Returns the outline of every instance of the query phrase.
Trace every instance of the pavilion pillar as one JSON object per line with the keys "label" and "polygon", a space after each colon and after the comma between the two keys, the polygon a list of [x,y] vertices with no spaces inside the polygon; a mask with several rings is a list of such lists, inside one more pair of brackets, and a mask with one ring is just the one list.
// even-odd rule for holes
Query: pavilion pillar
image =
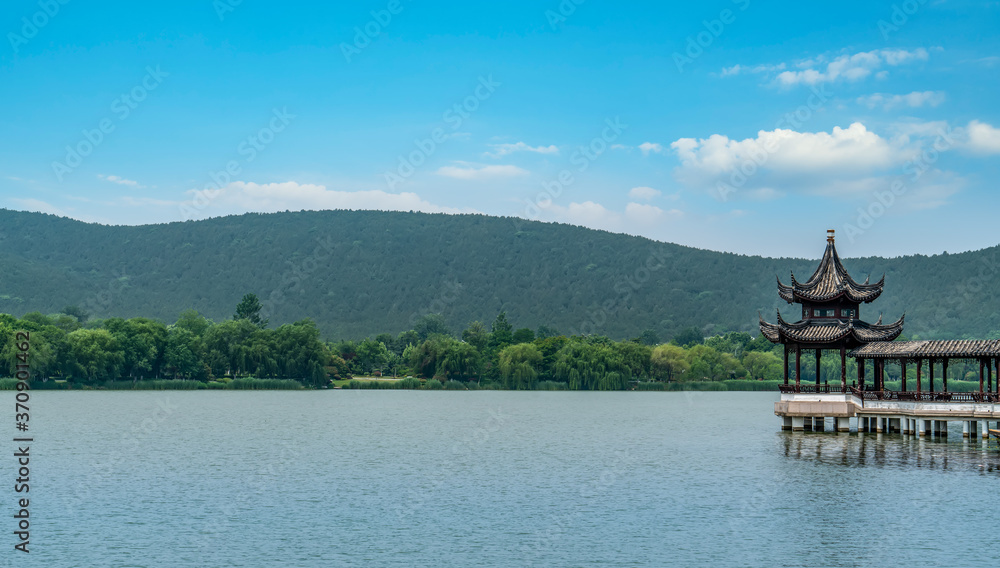
{"label": "pavilion pillar", "polygon": [[993,382],[992,367],[989,361],[987,359],[986,363],[987,387],[987,392],[993,392]]}
{"label": "pavilion pillar", "polygon": [[916,361],[916,391],[918,395],[921,393],[921,377],[922,359],[918,358]]}
{"label": "pavilion pillar", "polygon": [[840,350],[841,360],[841,392],[847,392],[846,385],[846,349],[843,345]]}
{"label": "pavilion pillar", "polygon": [[979,378],[980,388],[979,392],[984,394],[984,362],[981,358],[979,361]]}
{"label": "pavilion pillar", "polygon": [[996,394],[1000,394],[1000,358],[995,358],[996,374],[998,378],[997,382],[995,386],[996,390]]}
{"label": "pavilion pillar", "polygon": [[906,360],[901,358],[900,362],[901,368],[901,391],[907,391],[907,387],[906,364]]}
{"label": "pavilion pillar", "polygon": [[800,347],[796,344],[795,351],[795,361],[796,367],[795,378],[796,392],[799,392],[800,387],[801,365],[801,351]]}
{"label": "pavilion pillar", "polygon": [[947,375],[948,369],[949,359],[945,358],[942,361],[942,392],[948,392],[947,379]]}
{"label": "pavilion pillar", "polygon": [[865,362],[866,360],[862,358],[857,358],[858,368],[858,385],[859,389],[864,390],[865,370]]}
{"label": "pavilion pillar", "polygon": [[789,382],[789,367],[788,344],[784,344],[784,385],[788,386]]}
{"label": "pavilion pillar", "polygon": [[934,392],[934,377],[935,379],[934,370],[934,359],[930,357],[929,362],[929,392],[932,393]]}
{"label": "pavilion pillar", "polygon": [[817,349],[815,354],[816,362],[816,372],[815,383],[818,387],[821,382],[821,350]]}

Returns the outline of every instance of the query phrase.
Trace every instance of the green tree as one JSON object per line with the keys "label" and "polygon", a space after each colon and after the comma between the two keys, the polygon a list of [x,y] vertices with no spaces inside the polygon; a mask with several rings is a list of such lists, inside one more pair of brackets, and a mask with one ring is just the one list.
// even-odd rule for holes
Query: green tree
{"label": "green tree", "polygon": [[252,339],[257,332],[262,330],[248,319],[224,321],[209,328],[205,333],[204,341],[205,345],[205,362],[210,368],[214,376],[231,375],[235,377],[248,375],[252,365],[251,354]]}
{"label": "green tree", "polygon": [[745,351],[773,351],[776,345],[769,340],[761,333],[748,343],[745,348]]}
{"label": "green tree", "polygon": [[369,338],[362,341],[358,346],[357,353],[363,372],[370,374],[376,369],[381,373],[389,361],[389,357],[390,353],[384,343]]}
{"label": "green tree", "polygon": [[205,366],[202,360],[204,347],[200,338],[187,329],[175,326],[168,328],[166,345],[164,357],[164,370],[174,378],[200,379],[205,377]]}
{"label": "green tree", "polygon": [[555,329],[545,325],[540,325],[536,332],[536,339],[545,339],[551,337],[555,337],[561,334]]}
{"label": "green tree", "polygon": [[245,320],[249,321],[260,328],[266,328],[269,320],[261,318],[260,314],[262,306],[257,296],[252,293],[245,294],[237,306],[233,320]]}
{"label": "green tree", "polygon": [[689,369],[690,365],[687,359],[685,351],[681,346],[670,344],[663,344],[654,348],[651,354],[651,363],[654,373],[660,378],[667,381],[674,381]]}
{"label": "green tree", "polygon": [[499,354],[499,368],[506,388],[517,390],[529,390],[534,388],[537,382],[538,368],[542,362],[542,354],[531,342],[506,346]]}
{"label": "green tree", "polygon": [[512,325],[507,320],[505,311],[501,311],[497,316],[492,325],[489,345],[492,350],[497,351],[513,343]]}
{"label": "green tree", "polygon": [[104,321],[104,327],[114,335],[124,354],[123,374],[135,380],[157,376],[161,369],[167,338],[167,329],[163,324],[146,318],[135,318],[127,320],[119,318],[112,318]]}
{"label": "green tree", "polygon": [[212,322],[203,316],[199,314],[195,309],[183,310],[174,325],[179,328],[187,330],[197,337],[204,337],[205,333],[211,326]]}
{"label": "green tree", "polygon": [[741,375],[745,372],[737,359],[727,353],[721,353],[710,347],[703,345],[696,345],[687,350],[687,356],[690,367],[685,376],[686,380],[693,381],[719,381],[734,378]]}
{"label": "green tree", "polygon": [[90,315],[86,310],[76,305],[73,305],[64,307],[61,313],[73,318],[82,326],[89,319]]}
{"label": "green tree", "polygon": [[125,361],[125,353],[112,333],[106,329],[81,329],[68,334],[67,339],[71,350],[75,373],[83,377],[86,381],[91,382],[116,379],[120,377]]}
{"label": "green tree", "polygon": [[637,337],[635,341],[644,345],[651,346],[657,346],[660,342],[659,337],[655,330],[650,329],[646,329]]}
{"label": "green tree", "polygon": [[651,358],[652,348],[648,345],[627,341],[612,344],[612,348],[616,353],[617,357],[619,357],[629,376],[634,379],[648,378],[651,374]]}
{"label": "green tree", "polygon": [[707,338],[704,343],[720,352],[727,353],[737,358],[741,358],[747,346],[751,343],[752,339],[749,333],[743,332],[728,332],[728,333]]}
{"label": "green tree", "polygon": [[408,350],[408,362],[415,373],[426,378],[432,378],[437,375],[438,371],[448,349],[454,340],[444,335],[433,335],[418,346]]}
{"label": "green tree", "polygon": [[696,345],[703,344],[704,338],[702,331],[699,328],[691,326],[681,330],[670,342],[685,348]]}
{"label": "green tree", "polygon": [[[329,381],[325,366],[332,361],[332,355],[320,338],[320,330],[310,318],[293,323],[280,326],[270,334],[271,359],[275,362],[276,376],[280,378],[294,379],[315,387],[325,386]],[[263,332],[258,332],[257,336],[267,335]]]}
{"label": "green tree", "polygon": [[771,352],[749,351],[743,355],[742,364],[751,379],[771,380],[783,377],[782,367],[783,361]]}
{"label": "green tree", "polygon": [[485,353],[489,343],[490,335],[486,327],[482,322],[477,320],[470,323],[468,327],[462,333],[462,340],[472,346],[481,353]]}
{"label": "green tree", "polygon": [[396,344],[398,347],[398,352],[402,354],[406,347],[412,345],[418,345],[421,341],[417,333],[413,330],[407,330],[399,334],[396,339]]}
{"label": "green tree", "polygon": [[533,331],[529,328],[520,328],[513,333],[512,338],[512,343],[516,344],[525,343],[530,343],[534,341],[535,335]]}
{"label": "green tree", "polygon": [[433,335],[451,335],[449,328],[445,322],[444,317],[440,314],[433,313],[422,316],[416,323],[413,328],[417,335],[419,341],[423,341]]}
{"label": "green tree", "polygon": [[539,381],[550,380],[557,380],[554,371],[554,366],[557,354],[566,344],[569,340],[564,336],[553,336],[544,338],[536,339],[534,343],[542,354],[543,358],[540,370]]}
{"label": "green tree", "polygon": [[559,380],[566,382],[571,390],[624,390],[632,379],[631,370],[624,360],[623,354],[603,338],[571,339],[557,354],[553,372]]}
{"label": "green tree", "polygon": [[378,342],[383,343],[388,350],[393,353],[400,354],[405,346],[398,346],[396,341],[390,333],[381,333],[376,335],[374,339]]}
{"label": "green tree", "polygon": [[[6,371],[15,376],[19,362],[16,336],[16,332],[23,331],[30,333],[30,355],[29,362],[32,379],[43,379],[49,375],[64,372],[64,362],[69,359],[65,331],[54,325],[42,325],[30,320],[15,320],[12,316],[0,315],[0,372]],[[44,321],[51,321],[47,317]]]}
{"label": "green tree", "polygon": [[443,353],[436,374],[443,375],[450,379],[459,380],[467,380],[478,379],[481,373],[483,357],[475,347],[467,343],[455,341],[449,341]]}

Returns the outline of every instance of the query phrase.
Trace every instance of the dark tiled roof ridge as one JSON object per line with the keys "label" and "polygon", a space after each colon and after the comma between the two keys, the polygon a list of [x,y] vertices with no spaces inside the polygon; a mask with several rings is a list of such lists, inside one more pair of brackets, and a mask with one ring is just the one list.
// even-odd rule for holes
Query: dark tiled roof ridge
{"label": "dark tiled roof ridge", "polygon": [[863,283],[859,283],[852,278],[844,267],[836,250],[834,242],[830,239],[818,267],[805,283],[799,283],[791,272],[791,285],[785,285],[777,278],[779,296],[790,303],[803,300],[812,301],[829,301],[844,296],[854,302],[871,302],[878,298],[883,290],[885,275],[876,283],[871,285],[869,276]]}
{"label": "dark tiled roof ridge", "polygon": [[766,321],[759,315],[759,324],[761,331],[771,342],[776,343],[786,340],[797,343],[826,343],[838,341],[849,336],[858,343],[883,342],[892,341],[901,334],[905,318],[905,314],[892,324],[882,324],[882,317],[874,324],[851,318],[844,320],[837,319],[829,320],[802,320],[798,322],[790,323],[784,320],[778,310],[777,315],[777,323],[773,324]]}

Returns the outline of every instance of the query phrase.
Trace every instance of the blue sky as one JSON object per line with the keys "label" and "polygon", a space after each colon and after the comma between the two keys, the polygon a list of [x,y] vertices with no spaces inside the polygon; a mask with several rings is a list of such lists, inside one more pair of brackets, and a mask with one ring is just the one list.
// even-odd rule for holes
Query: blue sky
{"label": "blue sky", "polygon": [[486,3],[385,0],[344,3],[189,0],[161,3],[10,0],[0,16],[0,96],[4,137],[0,137],[0,207],[54,213],[92,222],[119,224],[166,222],[244,212],[339,208],[471,212],[571,223],[711,249],[774,256],[819,256],[827,228],[837,229],[840,253],[849,256],[955,252],[1000,244],[998,178],[1000,171],[1000,2],[848,2],[810,6],[754,0],[613,3],[594,0]]}

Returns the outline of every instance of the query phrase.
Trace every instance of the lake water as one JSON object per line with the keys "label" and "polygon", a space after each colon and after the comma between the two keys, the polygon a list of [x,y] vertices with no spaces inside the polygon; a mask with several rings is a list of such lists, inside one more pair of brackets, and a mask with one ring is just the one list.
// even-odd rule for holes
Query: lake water
{"label": "lake water", "polygon": [[[47,392],[32,392],[31,501],[31,555],[14,552],[13,454],[1,459],[4,548],[0,561],[5,566],[127,566],[131,567],[312,566],[472,567],[477,566],[1000,566],[1000,554],[994,541],[1000,508],[1000,455],[979,442],[913,440],[894,435],[781,432],[772,408],[777,393],[637,393],[340,391],[306,392]],[[13,433],[13,392],[7,392],[2,423]]]}

